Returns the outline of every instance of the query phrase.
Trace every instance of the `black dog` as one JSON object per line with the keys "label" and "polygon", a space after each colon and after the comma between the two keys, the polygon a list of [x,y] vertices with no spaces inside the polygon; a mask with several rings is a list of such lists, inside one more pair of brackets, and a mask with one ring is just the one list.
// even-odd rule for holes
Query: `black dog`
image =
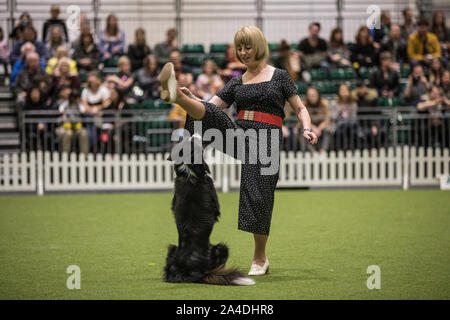
{"label": "black dog", "polygon": [[[174,164],[175,174],[176,172],[174,197],[172,203],[172,208],[175,218],[179,237],[178,246],[169,245],[164,272],[164,278],[165,282],[184,283],[203,283],[223,285],[253,285],[254,281],[235,269],[226,269],[225,264],[228,258],[228,247],[222,243],[215,245],[210,244],[210,236],[213,226],[217,222],[220,215],[219,203],[213,181],[209,175],[210,171],[208,166],[202,158],[201,164],[194,164],[193,157],[194,152],[191,152],[191,164]],[[200,146],[201,152],[201,141],[192,138],[183,142],[191,144],[191,150],[194,150],[194,145]]]}

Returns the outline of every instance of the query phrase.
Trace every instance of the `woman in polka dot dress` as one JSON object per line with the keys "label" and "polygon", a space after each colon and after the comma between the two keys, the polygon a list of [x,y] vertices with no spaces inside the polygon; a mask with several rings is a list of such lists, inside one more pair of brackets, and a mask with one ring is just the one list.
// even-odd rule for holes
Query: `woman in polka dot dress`
{"label": "woman in polka dot dress", "polygon": [[[161,97],[169,103],[176,103],[188,112],[185,128],[193,134],[193,121],[201,120],[202,126],[202,131],[212,128],[219,129],[223,134],[225,140],[226,129],[240,129],[245,133],[249,129],[253,129],[257,132],[258,149],[264,141],[267,146],[267,156],[274,152],[279,155],[282,137],[281,131],[282,121],[284,117],[284,106],[287,100],[303,125],[303,136],[311,144],[316,144],[318,138],[311,130],[311,121],[307,110],[301,101],[294,84],[286,71],[272,67],[265,62],[268,55],[268,46],[265,37],[257,27],[247,26],[238,30],[234,39],[237,58],[247,66],[247,70],[242,76],[231,79],[221,91],[207,102],[197,99],[185,88],[178,88],[172,63],[166,64],[160,73],[160,80],[162,87]],[[268,165],[257,158],[257,162],[243,162],[241,168],[241,175],[238,229],[253,233],[255,245],[252,264],[249,275],[261,275],[266,274],[269,264],[265,251],[269,233],[274,201],[274,193],[279,175],[279,165],[274,174],[262,174],[262,169]],[[238,113],[238,120],[234,122],[221,110],[228,107],[235,101]],[[246,159],[250,159],[249,154],[256,151],[248,151],[250,138],[246,142]],[[273,145],[272,135],[278,143]],[[259,135],[263,131],[268,134]],[[235,153],[231,154],[236,157]]]}

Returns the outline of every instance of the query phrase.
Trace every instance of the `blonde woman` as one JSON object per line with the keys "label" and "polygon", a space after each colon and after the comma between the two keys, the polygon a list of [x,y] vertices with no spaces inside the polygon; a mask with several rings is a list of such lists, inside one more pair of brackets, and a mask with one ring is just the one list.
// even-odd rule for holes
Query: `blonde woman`
{"label": "blonde woman", "polygon": [[[281,130],[285,102],[288,101],[303,125],[303,136],[312,144],[317,144],[317,136],[311,131],[311,121],[307,110],[301,101],[294,84],[286,71],[272,67],[266,63],[268,52],[267,42],[261,31],[256,26],[247,26],[238,30],[234,38],[237,59],[248,68],[242,76],[232,78],[225,87],[207,102],[196,99],[187,89],[177,87],[173,65],[168,62],[161,71],[160,80],[162,87],[161,97],[167,101],[176,103],[186,110],[188,114],[185,127],[192,133],[194,120],[201,120],[203,129],[214,128],[220,130],[225,138],[227,129],[242,129],[244,133],[251,129],[256,130],[260,144],[265,143],[268,148],[268,154],[279,152],[282,137]],[[266,245],[269,233],[274,201],[274,193],[279,174],[278,170],[273,174],[263,175],[261,169],[265,167],[258,158],[256,165],[242,161],[241,176],[238,229],[252,233],[255,247],[249,275],[265,275],[270,265],[266,255]],[[236,101],[238,119],[235,123],[222,111],[228,107]],[[277,149],[271,150],[272,134],[278,141]],[[261,131],[268,135],[260,135]]]}

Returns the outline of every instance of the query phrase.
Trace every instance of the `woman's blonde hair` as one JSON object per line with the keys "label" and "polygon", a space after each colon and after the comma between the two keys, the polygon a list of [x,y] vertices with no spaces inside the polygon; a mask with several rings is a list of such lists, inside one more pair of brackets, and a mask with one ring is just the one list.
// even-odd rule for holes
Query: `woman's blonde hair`
{"label": "woman's blonde hair", "polygon": [[246,26],[239,29],[236,33],[234,38],[235,54],[238,60],[243,63],[238,54],[238,49],[241,45],[248,46],[252,47],[255,53],[255,60],[258,61],[262,60],[268,57],[269,50],[267,41],[261,30],[255,26]]}
{"label": "woman's blonde hair", "polygon": [[121,65],[123,65],[128,62],[129,63],[131,63],[129,58],[126,56],[121,56],[118,60],[117,65],[119,68],[123,66]]}

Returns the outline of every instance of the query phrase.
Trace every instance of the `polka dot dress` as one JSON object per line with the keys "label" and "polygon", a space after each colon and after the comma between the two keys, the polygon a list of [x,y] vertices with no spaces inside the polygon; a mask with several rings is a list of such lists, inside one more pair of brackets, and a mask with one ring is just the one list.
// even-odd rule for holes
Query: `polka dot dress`
{"label": "polka dot dress", "polygon": [[[256,234],[269,235],[274,199],[274,193],[279,176],[279,171],[271,175],[261,175],[261,168],[267,167],[271,164],[262,164],[259,158],[256,163],[251,164],[246,161],[242,163],[241,172],[238,229]],[[279,116],[284,119],[284,106],[286,99],[298,93],[295,85],[285,70],[275,69],[271,81],[249,84],[242,84],[242,77],[236,77],[230,80],[226,85],[217,95],[229,105],[236,101],[237,112],[247,110],[263,112]],[[267,139],[268,150],[266,154],[271,155],[271,137],[274,129],[278,134],[278,149],[281,145],[282,139],[281,129],[274,125],[248,120],[238,120],[234,122],[219,108],[213,104],[205,102],[206,112],[202,122],[202,131],[212,128],[219,129],[225,137],[226,129],[243,129],[242,135],[249,129],[256,130],[258,140]],[[194,120],[188,115],[186,121],[185,129],[193,134]],[[246,139],[245,154],[245,159],[251,159],[251,154],[260,150],[249,150],[249,139]],[[260,129],[269,129],[266,136],[260,136]],[[237,154],[227,150],[223,146],[222,150],[236,158]]]}

